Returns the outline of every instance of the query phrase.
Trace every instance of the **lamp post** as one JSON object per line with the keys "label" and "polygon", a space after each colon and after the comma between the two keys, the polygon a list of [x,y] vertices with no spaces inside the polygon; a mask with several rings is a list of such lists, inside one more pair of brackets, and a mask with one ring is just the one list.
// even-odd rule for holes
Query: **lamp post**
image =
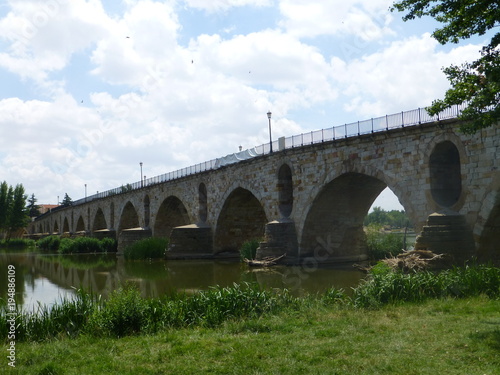
{"label": "lamp post", "polygon": [[85,186],[85,203],[87,200],[87,184],[83,185]]}
{"label": "lamp post", "polygon": [[272,153],[273,152],[272,145],[271,127],[271,118],[272,114],[270,110],[269,112],[268,110],[267,115],[269,122],[269,129],[270,149],[270,153]]}
{"label": "lamp post", "polygon": [[143,186],[143,175],[142,170],[143,162],[138,163],[140,164],[141,176],[141,189]]}

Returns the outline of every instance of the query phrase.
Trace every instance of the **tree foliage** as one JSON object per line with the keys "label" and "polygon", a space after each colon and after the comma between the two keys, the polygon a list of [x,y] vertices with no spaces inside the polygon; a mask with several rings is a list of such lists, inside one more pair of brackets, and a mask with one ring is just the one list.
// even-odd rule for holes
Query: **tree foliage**
{"label": "tree foliage", "polygon": [[374,207],[373,211],[366,216],[364,223],[365,227],[374,224],[380,226],[388,226],[392,228],[402,228],[410,226],[408,217],[404,211],[400,211],[396,210],[386,211],[379,207]]}
{"label": "tree foliage", "polygon": [[25,227],[29,221],[26,210],[26,197],[24,188],[22,184],[19,184],[14,187],[10,186],[5,181],[0,184],[0,230],[6,234],[8,239],[9,239],[12,233]]}
{"label": "tree foliage", "polygon": [[66,192],[65,195],[61,203],[62,206],[68,206],[72,205],[73,201],[72,200],[68,195]]}
{"label": "tree foliage", "polygon": [[40,215],[40,206],[36,204],[37,200],[34,194],[32,194],[30,198],[28,200],[27,210],[29,218],[30,217],[36,217]]}
{"label": "tree foliage", "polygon": [[[435,115],[455,105],[467,104],[459,118],[465,121],[461,128],[464,133],[470,134],[494,124],[500,120],[500,31],[492,36],[489,43],[483,47],[477,60],[465,63],[460,66],[453,65],[443,69],[452,86],[446,93],[444,99],[435,100],[428,109],[429,115]],[[440,44],[455,43],[476,35],[480,36],[492,29],[500,26],[500,5],[498,1],[486,0],[402,0],[394,3],[392,10],[408,12],[402,19],[406,21],[429,15],[444,25],[440,28],[436,29],[432,35]]]}

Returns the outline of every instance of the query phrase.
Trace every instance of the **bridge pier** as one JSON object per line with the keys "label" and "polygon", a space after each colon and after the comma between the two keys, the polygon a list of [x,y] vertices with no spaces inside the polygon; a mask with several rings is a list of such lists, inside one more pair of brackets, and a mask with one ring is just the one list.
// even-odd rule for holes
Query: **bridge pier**
{"label": "bridge pier", "polygon": [[118,255],[122,255],[126,247],[140,240],[152,237],[152,233],[151,229],[139,228],[132,228],[130,229],[126,229],[122,230],[118,237],[117,252]]}
{"label": "bridge pier", "polygon": [[212,229],[210,226],[203,224],[190,224],[192,225],[181,226],[173,228],[170,235],[170,243],[165,255],[167,259],[177,259],[194,258],[213,257],[213,238]]}
{"label": "bridge pier", "polygon": [[284,221],[274,221],[270,222],[265,225],[264,241],[261,242],[256,254],[256,259],[261,260],[267,257],[279,257],[283,255],[286,255],[283,262],[289,263],[293,263],[297,262],[299,253],[296,229],[294,221],[289,220]]}
{"label": "bridge pier", "polygon": [[416,239],[415,250],[429,250],[435,253],[445,253],[453,257],[453,262],[460,263],[471,258],[475,252],[475,244],[472,231],[467,224],[464,216],[447,209],[438,213],[434,213],[429,216],[425,225],[423,226],[421,234]]}

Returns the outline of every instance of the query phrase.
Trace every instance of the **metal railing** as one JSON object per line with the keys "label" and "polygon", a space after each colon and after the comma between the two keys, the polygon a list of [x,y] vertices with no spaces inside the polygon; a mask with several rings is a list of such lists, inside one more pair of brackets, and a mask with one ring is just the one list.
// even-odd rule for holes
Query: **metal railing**
{"label": "metal railing", "polygon": [[[292,136],[285,138],[285,149],[287,149],[364,135],[417,125],[455,118],[460,114],[465,105],[460,106],[455,106],[440,113],[434,116],[429,116],[426,110],[421,108],[417,109],[351,123]],[[98,199],[104,198],[158,184],[199,173],[216,169],[228,164],[221,164],[221,158],[217,158],[171,172],[102,192],[74,201],[72,205],[80,205]],[[267,143],[254,148],[256,156],[262,156],[270,153],[270,145]],[[279,141],[273,141],[273,150],[279,150]],[[239,152],[233,155],[238,156]]]}

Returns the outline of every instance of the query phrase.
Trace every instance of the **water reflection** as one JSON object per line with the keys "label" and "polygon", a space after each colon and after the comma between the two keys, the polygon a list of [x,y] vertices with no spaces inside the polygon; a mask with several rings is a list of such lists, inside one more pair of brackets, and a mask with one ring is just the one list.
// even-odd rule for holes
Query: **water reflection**
{"label": "water reflection", "polygon": [[357,285],[364,274],[354,269],[340,269],[322,268],[305,270],[299,267],[286,267],[282,266],[266,269],[250,268],[245,264],[237,262],[205,260],[127,261],[113,254],[107,255],[69,255],[65,256],[24,253],[13,254],[5,253],[0,255],[0,277],[5,276],[0,285],[0,297],[7,298],[7,265],[14,265],[16,269],[16,302],[30,311],[40,303],[50,305],[62,298],[74,294],[76,288],[81,288],[106,297],[112,291],[129,283],[136,285],[144,297],[156,297],[181,291],[189,293],[207,289],[212,286],[230,286],[234,283],[255,282],[265,288],[287,288],[295,295],[321,292],[333,286],[347,290]]}

